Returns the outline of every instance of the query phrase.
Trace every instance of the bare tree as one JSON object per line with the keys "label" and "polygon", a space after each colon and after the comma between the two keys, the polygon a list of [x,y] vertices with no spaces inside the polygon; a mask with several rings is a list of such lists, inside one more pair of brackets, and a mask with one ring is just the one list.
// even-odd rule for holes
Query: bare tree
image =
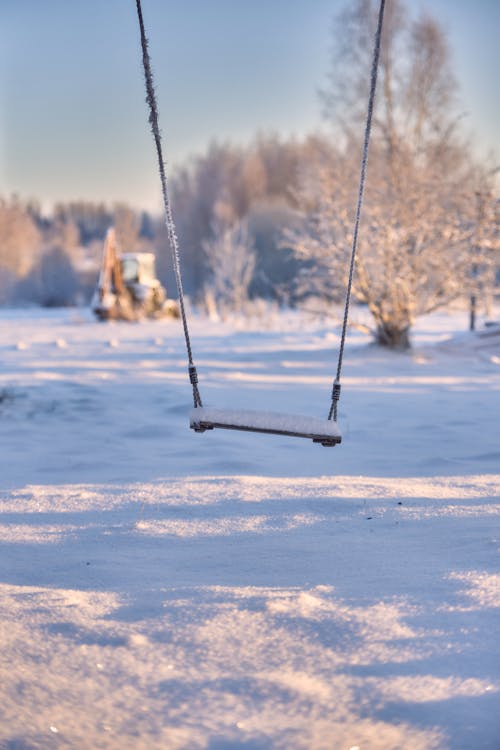
{"label": "bare tree", "polygon": [[203,248],[210,274],[205,290],[207,300],[212,302],[213,311],[224,317],[230,312],[242,313],[249,299],[249,288],[254,272],[256,256],[252,241],[249,234],[247,221],[235,219],[229,215],[227,206],[219,206],[213,228],[213,237],[203,241]]}
{"label": "bare tree", "polygon": [[17,280],[28,272],[34,261],[40,248],[41,236],[40,232],[26,205],[17,199],[13,198],[10,200],[0,199],[0,303],[9,302],[11,292]]}
{"label": "bare tree", "polygon": [[135,252],[138,248],[141,219],[137,212],[125,204],[118,204],[114,206],[113,214],[114,216],[114,225],[119,246],[123,249],[123,252]]}
{"label": "bare tree", "polygon": [[[471,234],[471,213],[473,204],[473,173],[468,149],[460,135],[455,104],[456,88],[443,31],[428,15],[411,21],[404,5],[397,0],[388,4],[380,63],[380,75],[353,293],[368,306],[375,320],[377,341],[390,347],[409,347],[409,333],[416,316],[431,311],[463,293]],[[325,105],[336,131],[336,145],[327,157],[316,158],[302,191],[306,217],[301,231],[295,238],[296,251],[311,262],[309,280],[315,271],[317,288],[333,293],[345,282],[359,172],[360,139],[366,107],[370,52],[375,20],[372,1],[358,0],[341,15],[335,38],[341,40],[335,49],[329,89],[324,96]]]}
{"label": "bare tree", "polygon": [[495,289],[497,271],[500,266],[500,204],[493,190],[494,180],[497,170],[487,173],[483,172],[479,174],[475,195],[475,201],[476,210],[471,223],[471,240],[469,254],[469,329],[475,331],[477,311],[481,304],[485,313],[490,315]]}
{"label": "bare tree", "polygon": [[[204,288],[205,277],[209,274],[202,242],[214,240],[214,227],[220,228],[217,215],[222,200],[231,215],[231,221],[246,219],[252,224],[252,213],[261,211],[264,206],[272,210],[267,214],[270,221],[273,207],[279,206],[287,208],[294,205],[294,192],[301,163],[307,158],[309,146],[307,141],[283,140],[276,136],[261,134],[245,147],[228,144],[212,143],[205,154],[194,158],[175,174],[172,180],[172,201],[182,251],[185,286],[190,293],[195,294]],[[255,237],[255,243],[263,261],[261,270],[267,271],[273,266],[273,282],[280,283],[280,265],[285,264],[284,278],[288,279],[290,275],[290,263],[279,247],[281,217],[277,217],[275,232],[268,228],[266,236],[274,238],[263,247],[262,236]],[[160,237],[160,244],[166,244],[166,238]]]}

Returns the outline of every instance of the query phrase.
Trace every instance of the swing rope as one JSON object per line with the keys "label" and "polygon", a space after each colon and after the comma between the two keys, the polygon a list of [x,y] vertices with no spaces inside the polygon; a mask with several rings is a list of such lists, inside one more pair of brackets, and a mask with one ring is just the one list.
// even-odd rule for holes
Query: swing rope
{"label": "swing rope", "polygon": [[146,36],[140,0],[136,0],[137,11],[140,29],[142,56],[146,89],[146,101],[149,107],[149,121],[155,142],[161,182],[167,232],[170,246],[179,300],[179,304],[189,364],[188,370],[193,392],[194,407],[203,407],[198,386],[198,376],[196,367],[194,363],[186,313],[182,280],[180,265],[179,244],[169,198],[165,165],[162,148],[158,117],[158,111],[148,48],[148,41]]}
{"label": "swing rope", "polygon": [[348,281],[346,293],[344,312],[336,376],[332,387],[332,400],[328,419],[337,422],[338,403],[342,386],[340,381],[346,337],[350,303],[357,247],[361,214],[364,192],[369,144],[371,131],[381,44],[385,0],[380,0],[380,2],[371,71],[370,91],[368,103],[363,146],[358,194],[352,243]]}

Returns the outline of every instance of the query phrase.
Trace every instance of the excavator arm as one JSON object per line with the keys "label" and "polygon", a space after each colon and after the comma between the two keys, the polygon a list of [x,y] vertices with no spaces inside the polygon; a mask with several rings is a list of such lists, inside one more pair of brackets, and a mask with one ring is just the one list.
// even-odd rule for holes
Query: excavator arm
{"label": "excavator arm", "polygon": [[116,239],[116,234],[114,228],[110,228],[107,233],[104,246],[98,283],[98,292],[101,303],[105,299],[106,295],[113,293],[119,295],[126,292],[121,271],[121,265],[118,257]]}

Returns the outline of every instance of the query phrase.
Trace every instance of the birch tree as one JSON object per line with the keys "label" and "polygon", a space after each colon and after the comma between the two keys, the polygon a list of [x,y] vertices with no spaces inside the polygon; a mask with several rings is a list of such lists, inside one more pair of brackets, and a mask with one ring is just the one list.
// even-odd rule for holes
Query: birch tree
{"label": "birch tree", "polygon": [[[409,333],[417,315],[431,311],[463,293],[471,239],[471,213],[474,209],[472,169],[468,148],[460,134],[456,103],[456,87],[444,34],[436,22],[426,14],[412,21],[404,4],[394,0],[387,7],[380,62],[378,88],[353,292],[356,298],[367,305],[374,318],[377,342],[391,347],[406,348],[410,344]],[[304,223],[294,242],[297,254],[311,261],[309,280],[315,274],[317,288],[327,296],[346,283],[363,129],[368,93],[371,50],[376,18],[374,4],[369,0],[359,0],[348,7],[337,21],[331,74],[327,91],[323,95],[325,110],[335,130],[335,142],[328,155],[315,160],[303,185]]]}

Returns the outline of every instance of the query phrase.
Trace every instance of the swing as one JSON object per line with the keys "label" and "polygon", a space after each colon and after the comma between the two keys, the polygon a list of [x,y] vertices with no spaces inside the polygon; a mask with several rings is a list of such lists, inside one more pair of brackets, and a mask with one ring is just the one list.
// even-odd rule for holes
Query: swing
{"label": "swing", "polygon": [[188,359],[188,371],[193,393],[194,406],[190,414],[190,427],[196,432],[201,433],[215,428],[307,438],[326,447],[332,447],[340,443],[342,438],[337,422],[337,411],[341,388],[340,379],[346,335],[363,195],[376,85],[385,0],[380,0],[380,4],[371,71],[371,81],[365,128],[357,203],[343,321],[336,376],[333,383],[330,408],[327,419],[247,410],[241,411],[212,408],[203,406],[198,385],[198,376],[193,357],[185,307],[180,262],[179,245],[168,194],[166,173],[160,135],[157,105],[141,5],[141,0],[136,0],[140,33],[147,102],[149,109],[149,120],[156,148],[167,230],[178,293],[180,311]]}
{"label": "swing", "polygon": [[269,412],[263,412],[246,410],[240,411],[202,407],[197,407],[191,410],[190,419],[190,427],[198,432],[219,428],[279,435],[310,438],[314,442],[329,447],[341,442],[341,435],[335,421],[315,418]]}

